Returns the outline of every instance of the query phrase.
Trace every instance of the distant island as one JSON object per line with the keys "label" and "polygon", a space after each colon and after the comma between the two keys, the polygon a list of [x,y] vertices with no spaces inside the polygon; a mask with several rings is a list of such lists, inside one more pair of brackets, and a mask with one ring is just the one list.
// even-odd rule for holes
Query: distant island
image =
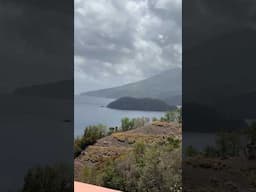
{"label": "distant island", "polygon": [[132,110],[151,111],[167,111],[172,110],[176,108],[175,106],[171,106],[167,104],[163,101],[158,99],[146,98],[140,98],[126,97],[122,97],[112,102],[107,105],[108,108],[124,110]]}

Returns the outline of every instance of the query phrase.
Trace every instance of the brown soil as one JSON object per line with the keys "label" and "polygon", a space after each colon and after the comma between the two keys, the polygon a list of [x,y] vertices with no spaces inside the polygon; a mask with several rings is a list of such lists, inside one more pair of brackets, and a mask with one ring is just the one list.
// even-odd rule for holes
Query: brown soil
{"label": "brown soil", "polygon": [[181,125],[175,123],[171,123],[153,122],[153,123],[146,125],[142,127],[124,132],[117,132],[105,137],[98,140],[94,145],[90,146],[83,151],[80,156],[77,157],[74,161],[74,176],[76,181],[82,181],[84,167],[93,167],[95,168],[103,166],[105,162],[110,159],[114,159],[120,157],[122,154],[127,153],[132,150],[133,144],[137,142],[145,142],[149,144],[152,143],[162,141],[166,139],[171,136],[181,139]]}
{"label": "brown soil", "polygon": [[189,158],[183,161],[183,188],[185,192],[195,192],[199,191],[204,192],[225,192],[256,192],[256,161],[249,161],[243,158],[239,157],[226,159],[208,158],[197,156],[198,157]]}

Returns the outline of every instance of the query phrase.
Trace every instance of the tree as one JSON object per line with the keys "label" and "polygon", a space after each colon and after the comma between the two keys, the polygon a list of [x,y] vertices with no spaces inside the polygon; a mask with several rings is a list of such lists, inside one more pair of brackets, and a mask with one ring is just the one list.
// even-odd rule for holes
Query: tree
{"label": "tree", "polygon": [[36,192],[34,191],[41,192],[58,192],[60,191],[65,192],[69,192],[73,191],[73,178],[71,177],[72,173],[72,169],[65,165],[61,164],[55,164],[57,165],[49,166],[39,166],[29,169],[26,175],[25,175],[23,188],[22,188],[21,192]]}
{"label": "tree", "polygon": [[126,131],[129,130],[130,126],[130,122],[129,118],[126,117],[122,119],[121,122],[121,127],[122,131]]}
{"label": "tree", "polygon": [[240,139],[239,135],[233,132],[230,133],[226,132],[219,132],[221,133],[217,134],[216,143],[217,149],[219,152],[221,157],[233,156],[237,156],[239,155],[240,145]]}
{"label": "tree", "polygon": [[185,155],[189,157],[190,157],[194,156],[198,154],[198,151],[191,145],[189,146],[185,149]]}

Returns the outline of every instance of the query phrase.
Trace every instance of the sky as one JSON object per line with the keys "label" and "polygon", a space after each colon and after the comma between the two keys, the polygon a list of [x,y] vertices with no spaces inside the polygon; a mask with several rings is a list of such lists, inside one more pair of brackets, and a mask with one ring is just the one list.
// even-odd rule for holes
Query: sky
{"label": "sky", "polygon": [[96,0],[75,0],[74,44],[75,50],[74,54],[75,88],[75,93],[78,94],[82,92],[117,86],[144,79],[171,68],[181,67],[182,41],[181,19],[182,20],[181,0]]}
{"label": "sky", "polygon": [[183,5],[182,9],[183,15],[182,27],[183,43],[182,47],[184,52],[185,49],[192,48],[197,45],[215,37],[230,33],[247,28],[252,29],[256,29],[256,0],[234,0],[230,1],[216,0],[183,0]]}
{"label": "sky", "polygon": [[73,2],[69,0],[64,0],[60,2],[49,0],[40,1],[30,0],[25,0],[21,1],[17,0],[0,0],[0,25],[2,26],[0,32],[0,56],[1,60],[0,81],[0,94],[11,91],[17,88],[37,84],[42,84],[69,79],[72,80],[73,76],[73,61],[74,57],[73,52],[73,27],[74,23],[73,10]]}

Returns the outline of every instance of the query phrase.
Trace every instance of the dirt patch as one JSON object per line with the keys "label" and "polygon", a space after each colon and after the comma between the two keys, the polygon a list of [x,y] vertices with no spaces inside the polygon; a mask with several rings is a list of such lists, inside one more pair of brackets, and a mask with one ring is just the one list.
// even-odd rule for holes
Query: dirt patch
{"label": "dirt patch", "polygon": [[100,168],[106,162],[110,159],[114,159],[120,157],[122,154],[129,153],[129,151],[133,150],[133,144],[137,142],[143,142],[148,144],[158,142],[164,141],[171,136],[177,138],[181,138],[181,125],[174,123],[169,123],[159,124],[154,123],[132,130],[124,132],[117,132],[105,137],[98,140],[94,145],[90,146],[83,151],[74,161],[74,172],[75,180],[80,181],[82,177],[83,173],[84,167],[89,167]]}
{"label": "dirt patch", "polygon": [[241,192],[256,191],[256,162],[249,161],[243,158],[238,157],[236,158],[223,159],[213,158],[196,157],[192,157],[187,159],[183,161],[183,183],[184,191],[190,192],[191,191],[207,191],[218,192]]}

